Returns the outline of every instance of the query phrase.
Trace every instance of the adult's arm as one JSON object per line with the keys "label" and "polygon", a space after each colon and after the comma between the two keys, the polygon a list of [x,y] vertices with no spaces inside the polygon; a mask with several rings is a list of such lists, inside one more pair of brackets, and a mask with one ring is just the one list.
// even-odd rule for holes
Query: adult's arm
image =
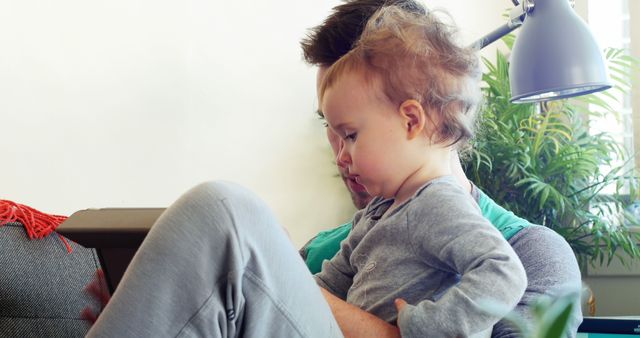
{"label": "adult's arm", "polygon": [[398,328],[371,314],[355,306],[344,301],[322,287],[321,290],[330,307],[335,318],[344,336],[348,338],[353,337],[379,337],[383,338],[400,337],[400,333]]}

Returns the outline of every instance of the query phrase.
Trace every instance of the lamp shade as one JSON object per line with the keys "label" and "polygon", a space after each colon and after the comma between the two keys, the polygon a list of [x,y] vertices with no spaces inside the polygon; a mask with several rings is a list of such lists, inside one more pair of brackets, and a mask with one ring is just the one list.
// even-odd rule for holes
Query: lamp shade
{"label": "lamp shade", "polygon": [[611,88],[602,52],[586,24],[574,11],[567,0],[535,0],[535,9],[526,17],[512,50],[509,70],[512,96],[511,102],[519,103],[558,99],[587,94]]}

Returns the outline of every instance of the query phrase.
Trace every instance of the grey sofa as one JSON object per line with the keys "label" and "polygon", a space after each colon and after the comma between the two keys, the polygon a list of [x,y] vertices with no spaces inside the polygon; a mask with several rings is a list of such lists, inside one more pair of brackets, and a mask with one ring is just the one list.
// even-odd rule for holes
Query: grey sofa
{"label": "grey sofa", "polygon": [[93,279],[96,271],[100,266],[95,250],[85,248],[69,240],[72,250],[70,254],[63,242],[55,233],[43,239],[29,240],[21,223],[9,223],[0,227],[0,337],[84,337],[91,324],[80,317],[81,311],[88,306],[98,309],[99,303],[83,290]]}

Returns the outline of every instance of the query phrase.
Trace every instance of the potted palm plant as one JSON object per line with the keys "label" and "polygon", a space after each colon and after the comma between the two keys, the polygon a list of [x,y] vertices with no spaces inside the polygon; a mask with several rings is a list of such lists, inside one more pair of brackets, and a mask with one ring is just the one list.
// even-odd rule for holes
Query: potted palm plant
{"label": "potted palm plant", "polygon": [[[598,114],[592,107],[598,107],[609,113],[616,113],[607,102],[615,98],[611,93],[593,94],[578,99],[552,101],[541,104],[513,104],[509,102],[510,94],[507,56],[498,51],[495,63],[484,59],[487,70],[483,77],[485,102],[479,114],[478,133],[465,160],[465,172],[476,184],[499,204],[533,223],[549,227],[561,234],[572,247],[582,267],[610,263],[616,256],[625,264],[640,256],[640,234],[629,230],[640,222],[629,211],[629,206],[638,199],[638,174],[631,164],[632,158],[608,133],[589,133],[589,117]],[[615,90],[629,90],[632,71],[638,69],[639,62],[617,49],[607,49],[605,53]],[[513,37],[509,36],[504,40],[510,49]]]}

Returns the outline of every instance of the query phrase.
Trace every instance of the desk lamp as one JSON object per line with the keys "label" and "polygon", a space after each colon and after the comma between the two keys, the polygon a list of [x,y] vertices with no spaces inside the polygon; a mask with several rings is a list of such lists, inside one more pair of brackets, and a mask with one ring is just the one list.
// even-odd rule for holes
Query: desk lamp
{"label": "desk lamp", "polygon": [[585,22],[576,14],[568,0],[520,0],[512,0],[516,6],[510,11],[509,21],[474,43],[475,48],[481,49],[521,26],[521,30],[515,41],[511,54],[509,71],[512,103],[522,103],[560,99],[589,94],[611,88],[602,52]]}

